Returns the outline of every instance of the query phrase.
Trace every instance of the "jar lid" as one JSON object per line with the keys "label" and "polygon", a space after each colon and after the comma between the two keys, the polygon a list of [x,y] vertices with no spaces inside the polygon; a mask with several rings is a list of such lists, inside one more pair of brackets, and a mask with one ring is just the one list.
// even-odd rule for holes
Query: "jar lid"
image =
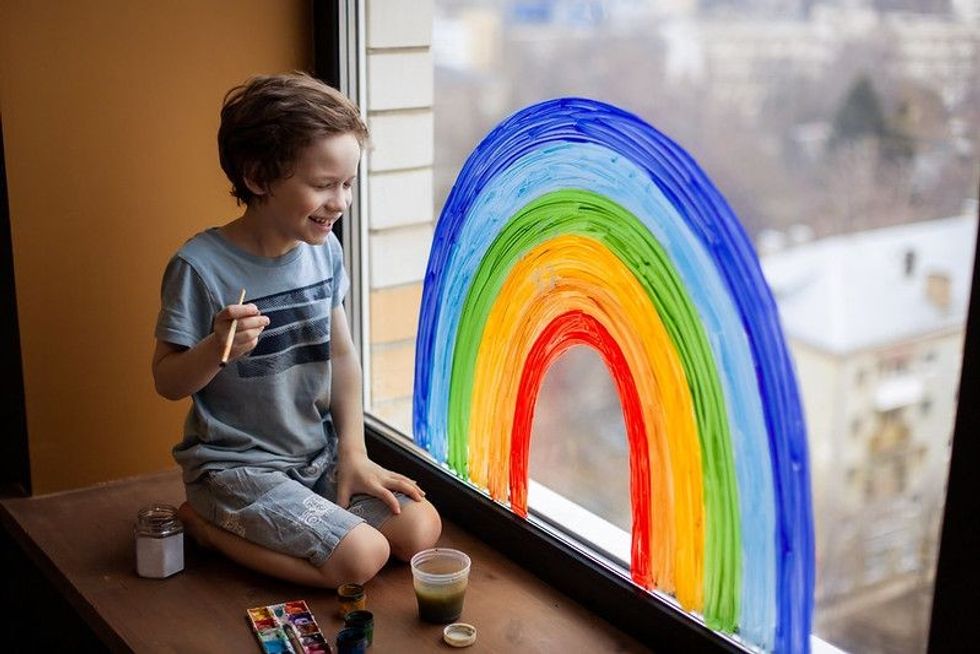
{"label": "jar lid", "polygon": [[459,648],[470,646],[476,641],[476,635],[477,631],[475,627],[466,623],[455,623],[447,625],[444,629],[443,640],[451,646]]}
{"label": "jar lid", "polygon": [[351,600],[359,600],[365,596],[365,592],[362,585],[354,583],[347,583],[338,587],[337,592],[338,597],[342,600],[350,601]]}
{"label": "jar lid", "polygon": [[174,506],[165,504],[154,504],[140,508],[137,514],[136,532],[141,535],[163,537],[183,532],[183,525],[177,516],[177,510]]}

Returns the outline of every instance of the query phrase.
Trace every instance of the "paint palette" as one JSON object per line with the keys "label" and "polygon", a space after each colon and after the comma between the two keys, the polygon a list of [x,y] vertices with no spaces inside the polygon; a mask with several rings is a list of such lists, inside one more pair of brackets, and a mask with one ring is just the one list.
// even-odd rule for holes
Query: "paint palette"
{"label": "paint palette", "polygon": [[301,600],[247,609],[247,617],[260,643],[265,654],[328,654],[331,650],[306,602]]}

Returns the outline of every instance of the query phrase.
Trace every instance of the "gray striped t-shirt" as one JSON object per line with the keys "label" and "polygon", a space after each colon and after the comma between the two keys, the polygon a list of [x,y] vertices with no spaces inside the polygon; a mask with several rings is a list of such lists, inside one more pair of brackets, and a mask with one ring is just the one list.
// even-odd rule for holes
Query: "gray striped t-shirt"
{"label": "gray striped t-shirt", "polygon": [[193,403],[185,423],[183,440],[172,449],[175,459],[183,467],[185,483],[192,483],[205,471],[247,465],[258,465],[278,469],[305,465],[328,445],[324,421],[329,420],[331,310],[341,304],[350,284],[344,270],[341,245],[332,233],[322,247],[303,243],[278,258],[263,258],[242,250],[223,237],[219,229],[211,228],[190,239],[169,262],[162,282],[161,305],[155,332],[156,339],[190,348],[211,333],[213,317],[227,305],[237,302],[242,288],[247,289],[245,303],[254,303],[270,320],[253,351],[222,369],[208,385],[193,395]]}

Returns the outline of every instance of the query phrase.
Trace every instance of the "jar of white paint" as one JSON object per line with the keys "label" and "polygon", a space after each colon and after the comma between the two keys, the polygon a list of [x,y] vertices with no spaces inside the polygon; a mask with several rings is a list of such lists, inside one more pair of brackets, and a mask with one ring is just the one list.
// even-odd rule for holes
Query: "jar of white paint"
{"label": "jar of white paint", "polygon": [[140,576],[152,578],[166,578],[182,570],[184,566],[183,525],[177,517],[177,509],[171,505],[157,504],[141,508],[138,513],[134,532],[135,536],[137,571]]}

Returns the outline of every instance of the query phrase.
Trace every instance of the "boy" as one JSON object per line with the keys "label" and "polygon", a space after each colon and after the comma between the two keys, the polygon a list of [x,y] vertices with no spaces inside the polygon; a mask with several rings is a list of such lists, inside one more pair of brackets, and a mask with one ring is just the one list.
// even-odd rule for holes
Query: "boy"
{"label": "boy", "polygon": [[[362,147],[369,135],[356,107],[339,92],[304,74],[253,77],[225,95],[218,135],[220,163],[244,212],[238,219],[196,235],[171,259],[164,276],[152,369],[158,394],[172,400],[193,396],[182,442],[174,448],[175,459],[182,466],[188,501],[178,512],[192,538],[246,566],[295,583],[329,587],[372,579],[392,554],[403,560],[434,544],[441,531],[440,517],[413,481],[368,460],[363,435],[360,368],[342,304],[349,282],[343,267],[341,245],[330,230],[350,204]],[[219,364],[233,321],[237,321],[227,368]],[[236,301],[244,287],[251,302],[224,305]]]}

